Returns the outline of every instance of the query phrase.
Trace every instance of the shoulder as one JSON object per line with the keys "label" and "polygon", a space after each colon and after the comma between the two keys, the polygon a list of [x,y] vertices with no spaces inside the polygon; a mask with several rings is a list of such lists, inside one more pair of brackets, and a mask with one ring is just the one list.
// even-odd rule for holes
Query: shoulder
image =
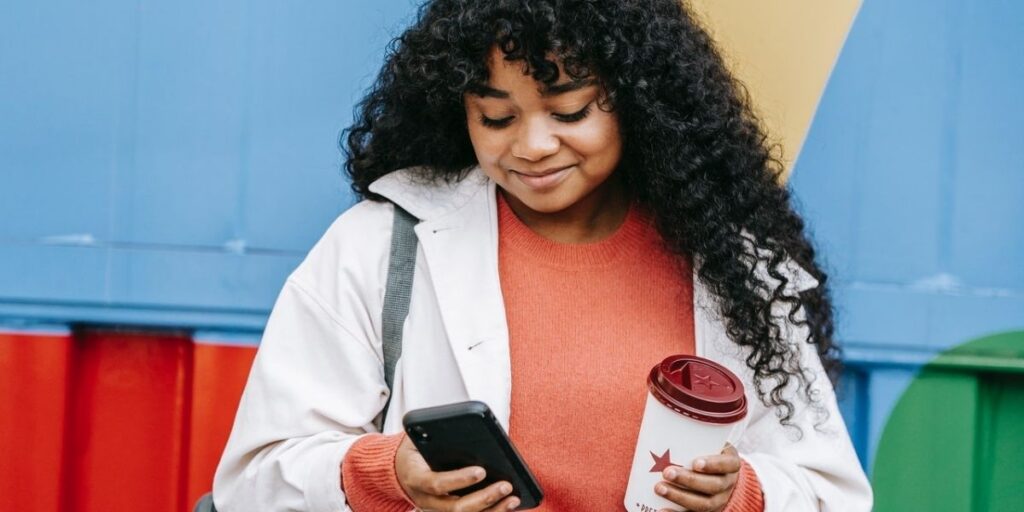
{"label": "shoulder", "polygon": [[332,257],[352,253],[362,254],[379,250],[388,246],[394,213],[394,205],[387,201],[362,200],[338,216],[311,250],[310,255],[326,252]]}
{"label": "shoulder", "polygon": [[342,282],[358,285],[356,289],[377,287],[376,281],[380,281],[389,253],[394,207],[390,202],[363,200],[353,206],[336,218],[289,278],[322,295],[337,295],[331,291]]}
{"label": "shoulder", "polygon": [[[820,283],[805,268],[792,258],[785,257],[775,272],[770,271],[768,263],[774,259],[776,254],[770,250],[757,243],[753,235],[744,230],[742,234],[745,244],[746,252],[749,258],[744,258],[744,261],[753,261],[754,271],[758,278],[774,288],[783,283],[783,292],[787,294],[794,294],[818,287]],[[777,274],[781,279],[772,275],[773,273]]]}
{"label": "shoulder", "polygon": [[[767,249],[748,242],[747,249],[747,254],[741,258],[759,279],[773,289],[782,284],[784,294],[791,295],[813,289],[820,285],[819,281],[806,269],[795,260],[788,257],[782,260],[781,264],[773,271],[769,269],[769,262],[774,259],[774,253]],[[702,260],[698,257],[694,259],[695,269],[699,271]],[[707,297],[710,304],[714,302],[711,297]],[[764,293],[769,293],[765,290],[760,291]],[[772,274],[778,275],[781,279],[776,277]]]}
{"label": "shoulder", "polygon": [[365,199],[358,202],[337,217],[328,228],[317,245],[334,243],[350,236],[364,236],[371,235],[385,227],[389,229],[393,218],[393,204],[388,201],[378,201]]}

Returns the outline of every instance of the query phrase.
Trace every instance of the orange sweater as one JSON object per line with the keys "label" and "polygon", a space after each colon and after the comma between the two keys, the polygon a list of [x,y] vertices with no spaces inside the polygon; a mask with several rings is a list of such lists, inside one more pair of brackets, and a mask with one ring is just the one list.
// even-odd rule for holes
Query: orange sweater
{"label": "orange sweater", "polygon": [[[682,280],[678,260],[665,251],[649,219],[633,208],[622,225],[612,236],[592,244],[559,244],[536,234],[518,219],[503,199],[499,199],[499,270],[509,329],[512,377],[510,436],[546,493],[539,511],[623,510],[622,503],[645,401],[647,372],[667,355],[694,353],[692,286],[687,262],[682,262],[686,278]],[[406,511],[411,507],[394,474],[394,454],[402,435],[366,436],[352,446],[341,467],[349,505],[356,511]],[[764,509],[758,480],[745,462],[727,512],[759,512]]]}

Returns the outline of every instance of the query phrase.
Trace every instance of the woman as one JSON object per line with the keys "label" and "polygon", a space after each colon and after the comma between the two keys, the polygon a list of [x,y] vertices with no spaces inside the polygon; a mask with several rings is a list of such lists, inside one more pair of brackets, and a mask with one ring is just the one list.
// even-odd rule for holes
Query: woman
{"label": "woman", "polygon": [[[218,509],[230,510],[512,510],[519,504],[503,481],[461,498],[449,494],[482,478],[478,467],[433,474],[401,431],[401,416],[410,409],[472,399],[488,403],[536,474],[546,494],[543,510],[620,510],[643,407],[646,371],[668,354],[691,353],[717,360],[745,379],[751,424],[737,446],[664,471],[656,492],[690,510],[868,510],[872,496],[837,410],[828,372],[837,369],[831,306],[823,274],[780,180],[781,164],[774,156],[741,88],[731,79],[707,34],[676,0],[433,0],[424,5],[415,24],[397,39],[347,138],[347,169],[356,192],[365,199],[340,217],[287,281],[270,318],[214,486]],[[382,371],[381,312],[395,203],[416,217],[420,248],[403,346],[382,434],[374,427],[389,395]]]}

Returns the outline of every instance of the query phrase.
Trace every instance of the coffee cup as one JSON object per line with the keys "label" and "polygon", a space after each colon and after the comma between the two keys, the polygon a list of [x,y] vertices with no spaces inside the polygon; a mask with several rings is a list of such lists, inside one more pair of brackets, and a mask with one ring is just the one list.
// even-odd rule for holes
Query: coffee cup
{"label": "coffee cup", "polygon": [[689,468],[695,458],[720,453],[727,443],[735,445],[746,426],[747,418],[747,405],[742,383],[734,373],[716,362],[696,356],[675,355],[667,358],[653,368],[648,377],[648,394],[624,501],[625,509],[630,512],[654,512],[662,509],[683,510],[680,506],[656,494],[655,485],[663,480],[662,471],[670,465]]}

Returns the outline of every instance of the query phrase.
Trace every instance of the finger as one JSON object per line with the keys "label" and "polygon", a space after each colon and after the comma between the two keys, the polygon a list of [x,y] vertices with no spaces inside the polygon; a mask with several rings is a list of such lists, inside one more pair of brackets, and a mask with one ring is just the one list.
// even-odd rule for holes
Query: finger
{"label": "finger", "polygon": [[721,474],[734,473],[739,471],[741,466],[741,460],[736,451],[731,445],[727,445],[720,454],[701,457],[694,460],[691,467],[697,472],[709,474]]}
{"label": "finger", "polygon": [[735,473],[723,475],[702,474],[681,467],[673,466],[663,471],[663,477],[666,481],[684,489],[690,490],[707,495],[711,495],[728,491],[734,486],[738,476]]}
{"label": "finger", "polygon": [[458,500],[458,496],[439,496],[425,495],[422,497],[413,501],[416,506],[416,510],[425,512],[448,511],[452,510],[455,502]]}
{"label": "finger", "polygon": [[663,497],[674,503],[683,507],[687,510],[695,512],[708,512],[715,511],[724,506],[728,499],[727,495],[723,494],[717,494],[710,496],[703,494],[678,488],[665,482],[661,482],[655,486],[655,491],[658,495]]}
{"label": "finger", "polygon": [[444,496],[450,493],[474,484],[483,480],[486,474],[483,468],[472,466],[456,470],[441,472],[426,471],[414,477],[411,486],[416,490],[434,496]]}
{"label": "finger", "polygon": [[492,484],[458,499],[451,509],[454,512],[477,512],[489,509],[500,502],[513,491],[512,484],[504,481],[500,481]]}
{"label": "finger", "polygon": [[494,506],[485,510],[485,512],[505,512],[515,510],[521,503],[518,497],[513,496],[509,496]]}

